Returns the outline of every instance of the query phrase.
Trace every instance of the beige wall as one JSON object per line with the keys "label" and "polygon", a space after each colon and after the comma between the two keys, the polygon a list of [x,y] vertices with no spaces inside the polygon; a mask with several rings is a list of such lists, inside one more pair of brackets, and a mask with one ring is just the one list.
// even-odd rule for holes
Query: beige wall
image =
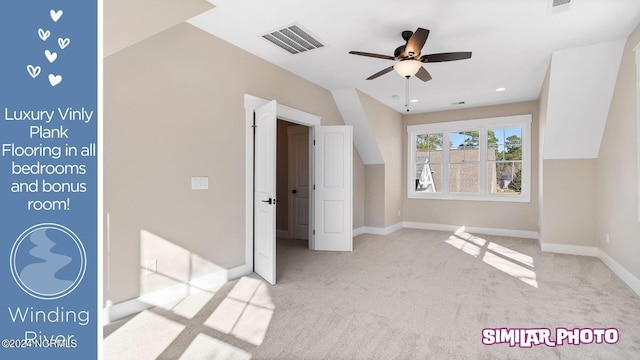
{"label": "beige wall", "polygon": [[[640,278],[640,262],[637,257],[640,252],[640,224],[638,220],[638,196],[637,121],[638,111],[636,103],[637,90],[635,85],[636,73],[635,56],[633,49],[640,41],[640,25],[630,35],[625,46],[611,105],[600,149],[596,172],[597,183],[596,190],[596,240],[599,248],[632,273],[636,278]],[[608,233],[610,238],[610,243],[606,244],[605,237]]]}
{"label": "beige wall", "polygon": [[[384,160],[384,173],[378,175],[383,176],[384,186],[384,200],[382,208],[370,209],[366,210],[371,213],[380,212],[384,219],[381,225],[374,225],[373,219],[366,221],[366,226],[385,227],[394,225],[401,222],[401,218],[397,213],[402,208],[402,196],[401,192],[402,172],[402,115],[364,93],[358,91],[359,97],[375,138]],[[371,179],[367,176],[366,181],[380,182],[380,179]],[[376,215],[376,224],[380,224],[379,219],[379,215]],[[373,175],[374,171],[367,174]]]}
{"label": "beige wall", "polygon": [[365,167],[354,145],[353,152],[353,204],[353,228],[358,229],[365,226]]}
{"label": "beige wall", "polygon": [[[402,178],[403,220],[407,222],[416,222],[477,227],[531,231],[537,231],[538,225],[538,107],[538,101],[518,103],[429,113],[405,115],[402,133],[403,144],[402,149]],[[406,158],[407,138],[406,127],[410,125],[496,117],[516,115],[532,114],[531,134],[532,150],[531,164],[532,170],[531,183],[531,203],[519,203],[480,201],[408,199],[406,195]]]}
{"label": "beige wall", "polygon": [[104,31],[103,50],[104,56],[109,56],[135,43],[178,24],[192,17],[200,14],[214,7],[210,2],[203,0],[138,0],[134,1],[126,0],[109,0],[103,2]]}
{"label": "beige wall", "polygon": [[544,159],[543,164],[544,193],[542,205],[542,228],[540,234],[542,241],[547,244],[555,244],[585,246],[592,247],[596,245],[595,238],[595,205],[594,196],[596,189],[596,159]]}
{"label": "beige wall", "polygon": [[384,214],[385,202],[385,181],[384,177],[385,169],[385,165],[381,164],[377,164],[373,165],[364,165],[364,175],[365,181],[364,186],[365,190],[364,195],[364,212],[365,226],[383,228],[385,227],[385,218]]}
{"label": "beige wall", "polygon": [[[104,248],[105,302],[114,303],[137,297],[143,293],[205,275],[214,267],[231,268],[244,264],[245,244],[245,114],[243,94],[249,94],[267,99],[276,99],[279,103],[321,116],[323,125],[342,125],[343,121],[329,92],[235,47],[184,22],[104,59],[104,193],[105,237]],[[156,252],[143,248],[156,246],[162,242],[167,248],[182,249],[188,264],[201,264],[170,271],[172,251]],[[141,267],[147,256],[156,256],[158,274],[143,277]],[[209,176],[209,190],[190,190],[191,176]],[[355,181],[362,182],[362,162],[354,155]],[[364,205],[354,203],[355,212],[363,212]],[[362,217],[361,213],[354,213],[354,226]],[[364,185],[356,182],[354,189]],[[363,200],[360,194],[354,200]]]}

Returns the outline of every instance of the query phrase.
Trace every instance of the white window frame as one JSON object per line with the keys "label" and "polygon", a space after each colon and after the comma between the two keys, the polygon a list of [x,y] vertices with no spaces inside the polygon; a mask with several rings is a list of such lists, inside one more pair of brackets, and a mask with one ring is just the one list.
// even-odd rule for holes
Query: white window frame
{"label": "white window frame", "polygon": [[[408,139],[407,144],[407,197],[411,199],[435,199],[458,200],[494,201],[505,202],[531,202],[531,126],[532,118],[531,114],[521,115],[448,122],[413,125],[407,126]],[[508,128],[510,127],[522,129],[522,190],[520,194],[490,194],[487,190],[487,137],[488,131],[498,128]],[[479,183],[479,193],[450,193],[448,184],[449,160],[447,156],[449,149],[449,132],[479,131],[480,154]],[[443,162],[442,166],[443,180],[443,187],[442,192],[415,192],[416,154],[416,141],[417,135],[443,133]]]}

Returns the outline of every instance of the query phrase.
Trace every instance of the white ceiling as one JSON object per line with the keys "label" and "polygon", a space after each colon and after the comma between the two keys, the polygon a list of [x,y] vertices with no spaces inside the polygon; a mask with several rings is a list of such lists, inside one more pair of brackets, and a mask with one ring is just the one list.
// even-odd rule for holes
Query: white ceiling
{"label": "white ceiling", "polygon": [[[410,78],[410,97],[420,101],[410,104],[411,113],[532,100],[537,99],[553,51],[626,38],[640,20],[640,0],[573,0],[564,12],[550,12],[550,0],[326,0],[313,2],[292,0],[211,0],[216,7],[188,21],[194,25],[241,48],[331,91],[346,88],[357,88],[401,113],[405,111],[405,79],[392,72],[373,80],[364,80],[369,76],[391,65],[394,61],[351,55],[347,53],[352,50],[392,55],[395,48],[403,44],[400,32],[423,27],[431,31],[422,53],[473,51],[472,59],[450,62],[425,64],[434,79],[425,83],[414,77]],[[294,23],[300,25],[325,44],[323,48],[292,55],[263,39],[260,35]],[[507,91],[495,92],[498,87],[505,87]],[[451,105],[464,100],[465,105]]]}

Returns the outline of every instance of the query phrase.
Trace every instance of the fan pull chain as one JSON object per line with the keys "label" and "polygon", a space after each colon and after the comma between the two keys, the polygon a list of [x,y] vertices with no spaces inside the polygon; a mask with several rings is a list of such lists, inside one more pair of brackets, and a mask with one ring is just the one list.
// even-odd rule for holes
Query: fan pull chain
{"label": "fan pull chain", "polygon": [[410,99],[409,92],[409,76],[407,76],[406,79],[406,83],[405,100],[405,104],[406,112],[408,112],[410,111],[409,106],[409,97]]}

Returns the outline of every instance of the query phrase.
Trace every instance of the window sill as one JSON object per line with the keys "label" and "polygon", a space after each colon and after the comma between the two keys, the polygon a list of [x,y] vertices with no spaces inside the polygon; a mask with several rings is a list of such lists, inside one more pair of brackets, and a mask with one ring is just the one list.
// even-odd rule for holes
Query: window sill
{"label": "window sill", "polygon": [[491,196],[485,195],[463,194],[452,194],[430,193],[429,194],[423,193],[412,193],[408,195],[408,199],[435,200],[450,200],[473,201],[505,202],[524,203],[531,203],[530,194],[510,195],[495,195]]}

